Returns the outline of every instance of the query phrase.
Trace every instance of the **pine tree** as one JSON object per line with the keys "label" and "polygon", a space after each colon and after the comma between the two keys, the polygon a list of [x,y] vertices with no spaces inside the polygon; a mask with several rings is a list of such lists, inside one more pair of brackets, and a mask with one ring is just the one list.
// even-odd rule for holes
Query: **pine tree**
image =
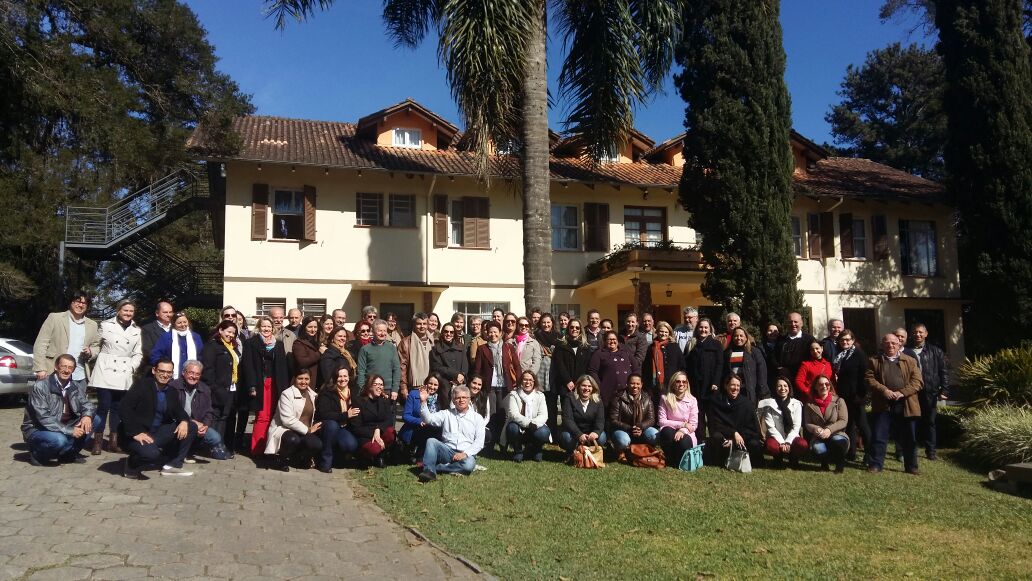
{"label": "pine tree", "polygon": [[1032,78],[1029,50],[1022,33],[1023,0],[936,0],[935,20],[940,32],[939,51],[943,58],[946,77],[944,105],[949,123],[945,153],[948,190],[959,213],[958,231],[962,289],[975,302],[965,320],[969,351],[983,351],[1014,344],[1032,337],[1032,151]]}
{"label": "pine tree", "polygon": [[793,201],[791,178],[793,164],[789,141],[790,123],[790,102],[784,78],[785,64],[778,0],[766,0],[738,3],[711,0],[688,3],[682,41],[676,56],[684,71],[674,79],[686,104],[685,166],[680,186],[680,201],[691,214],[689,225],[702,235],[701,252],[711,268],[701,289],[712,301],[738,311],[744,319],[758,325],[781,320],[789,311],[799,308],[803,299],[797,289],[798,271],[791,244],[790,213]]}

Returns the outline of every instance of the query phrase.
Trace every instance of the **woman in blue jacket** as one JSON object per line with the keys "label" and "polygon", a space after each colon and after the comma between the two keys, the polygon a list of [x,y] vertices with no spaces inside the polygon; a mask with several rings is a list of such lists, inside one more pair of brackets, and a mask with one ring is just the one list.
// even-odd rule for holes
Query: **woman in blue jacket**
{"label": "woman in blue jacket", "polygon": [[158,361],[166,358],[172,360],[174,366],[173,379],[179,378],[185,362],[191,360],[199,360],[203,349],[203,342],[199,334],[191,330],[191,324],[186,314],[182,312],[173,314],[172,325],[170,331],[161,335],[149,355],[152,367]]}
{"label": "woman in blue jacket", "polygon": [[[399,435],[402,440],[408,447],[413,460],[421,458],[424,445],[429,437],[440,437],[441,429],[425,424],[421,417],[421,401],[419,389],[411,389],[408,395],[403,412],[403,419],[404,423],[400,430]],[[442,402],[439,398],[440,383],[436,376],[430,375],[424,385],[429,395],[427,402],[427,406],[431,413],[447,408],[447,402]]]}

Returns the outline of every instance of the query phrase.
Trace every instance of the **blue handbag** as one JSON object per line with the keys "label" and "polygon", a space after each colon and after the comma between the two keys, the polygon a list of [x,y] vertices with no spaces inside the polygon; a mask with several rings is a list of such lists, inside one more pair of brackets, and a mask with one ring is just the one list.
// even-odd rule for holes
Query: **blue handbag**
{"label": "blue handbag", "polygon": [[703,465],[703,449],[706,444],[703,443],[685,451],[679,463],[679,469],[683,471],[692,472],[698,471]]}

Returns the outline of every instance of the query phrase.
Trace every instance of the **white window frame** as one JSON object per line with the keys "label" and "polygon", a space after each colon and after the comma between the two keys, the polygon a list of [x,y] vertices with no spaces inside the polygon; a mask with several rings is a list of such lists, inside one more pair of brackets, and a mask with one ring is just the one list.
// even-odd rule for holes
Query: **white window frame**
{"label": "white window frame", "polygon": [[801,219],[797,216],[790,216],[790,233],[792,241],[794,254],[796,258],[804,258],[803,252],[805,247],[804,242],[805,244],[801,223]]}
{"label": "white window frame", "polygon": [[256,302],[255,317],[266,316],[270,316],[270,310],[274,307],[282,307],[286,312],[286,304],[287,302],[285,297],[257,297]]}
{"label": "white window frame", "polygon": [[852,223],[853,255],[852,259],[865,260],[868,258],[867,244],[868,238],[867,227],[865,218],[853,218]]}
{"label": "white window frame", "polygon": [[619,163],[620,159],[620,147],[614,144],[610,147],[600,159],[600,163],[611,163],[609,164]]}
{"label": "white window frame", "polygon": [[395,147],[416,148],[420,148],[422,144],[421,129],[413,128],[398,127],[393,129],[392,134],[392,145]]}
{"label": "white window frame", "polygon": [[[415,195],[411,194],[395,193],[390,193],[385,216],[380,217],[384,226],[392,227],[413,228],[417,227],[417,211]],[[409,206],[411,220],[411,224],[399,225],[395,224],[396,212],[402,209],[405,204]]]}
{"label": "white window frame", "polygon": [[449,214],[448,218],[449,222],[449,247],[463,247],[464,241],[464,202],[462,197],[449,200]]}
{"label": "white window frame", "polygon": [[[304,234],[304,191],[295,187],[273,187],[271,190],[271,202],[269,213],[272,224],[270,235],[271,239],[278,240],[300,240]],[[300,220],[298,225],[299,231],[297,237],[287,237],[279,235],[279,228],[277,222],[277,216],[296,216]],[[293,199],[292,207],[284,211],[279,211],[276,203],[278,194],[289,194]]]}
{"label": "white window frame", "polygon": [[[374,192],[357,192],[356,197],[355,220],[356,225],[366,227],[383,226],[383,208],[384,202],[382,193]],[[376,222],[371,224],[363,222],[362,196],[369,196],[368,201],[376,199]]]}
{"label": "white window frame", "polygon": [[[552,303],[550,312],[554,318],[558,319],[559,314],[562,312],[567,312],[570,316],[571,320],[575,318],[579,319],[581,313],[580,304],[572,303]],[[558,326],[558,321],[555,322]]]}
{"label": "white window frame", "polygon": [[[551,206],[551,216],[552,236],[551,247],[553,251],[559,250],[564,251],[577,251],[581,249],[580,232],[580,217],[579,206],[572,204],[559,204],[553,203]],[[565,209],[572,209],[574,213],[573,224],[562,225],[562,217]],[[565,233],[570,231],[574,232],[574,242],[573,246],[567,246],[563,245],[565,238]],[[557,224],[555,211],[559,209],[559,219]]]}
{"label": "white window frame", "polygon": [[308,298],[297,298],[297,307],[302,313],[303,317],[320,317],[323,315],[328,313],[327,308],[327,303],[326,299]]}
{"label": "white window frame", "polygon": [[470,321],[472,317],[477,316],[481,317],[484,322],[490,321],[492,316],[492,311],[496,309],[501,309],[505,313],[510,312],[510,302],[458,301],[453,301],[453,312],[461,313],[465,317],[466,327],[468,329],[472,327]]}

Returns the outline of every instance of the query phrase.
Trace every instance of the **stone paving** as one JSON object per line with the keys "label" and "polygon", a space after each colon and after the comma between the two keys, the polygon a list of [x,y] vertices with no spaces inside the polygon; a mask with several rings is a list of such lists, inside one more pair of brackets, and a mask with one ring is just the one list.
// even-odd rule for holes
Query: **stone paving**
{"label": "stone paving", "polygon": [[82,579],[105,580],[146,578],[193,579],[342,579],[365,578],[404,579],[474,578],[474,571],[399,526],[371,502],[356,497],[345,469],[326,475],[314,470],[293,470],[288,473],[258,469],[248,457],[196,465],[193,477],[162,477],[155,471],[146,471],[149,480],[131,480],[121,477],[122,454],[91,455],[85,464],[31,467],[19,430],[23,409],[9,406],[0,410],[0,440],[7,443],[7,453],[0,456],[0,579],[17,579],[73,581]]}

